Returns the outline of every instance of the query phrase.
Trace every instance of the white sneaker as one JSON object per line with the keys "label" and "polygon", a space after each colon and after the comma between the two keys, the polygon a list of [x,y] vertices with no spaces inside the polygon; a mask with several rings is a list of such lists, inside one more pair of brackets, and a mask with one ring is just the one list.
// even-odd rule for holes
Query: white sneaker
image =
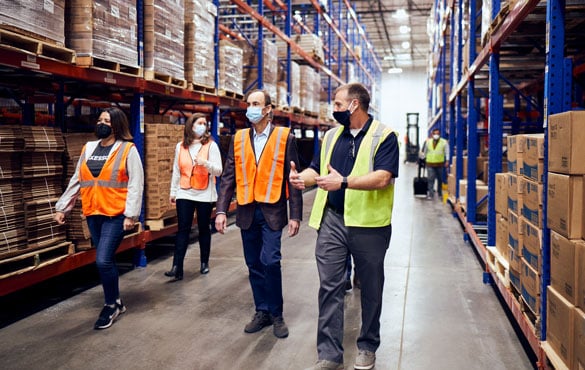
{"label": "white sneaker", "polygon": [[355,362],[354,369],[365,370],[372,369],[375,365],[375,361],[376,357],[374,352],[369,351],[365,350],[359,350],[358,355],[356,358]]}

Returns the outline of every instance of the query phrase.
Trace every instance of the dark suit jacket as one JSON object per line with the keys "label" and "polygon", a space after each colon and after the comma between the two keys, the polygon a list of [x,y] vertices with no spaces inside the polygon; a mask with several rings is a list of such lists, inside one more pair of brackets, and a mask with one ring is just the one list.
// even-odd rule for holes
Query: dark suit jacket
{"label": "dark suit jacket", "polygon": [[[302,192],[296,189],[289,183],[290,161],[294,162],[299,169],[299,163],[298,154],[295,137],[291,134],[288,138],[286,146],[286,151],[284,167],[284,179],[280,199],[274,204],[256,202],[246,205],[237,205],[236,225],[242,229],[246,230],[252,225],[255,209],[259,206],[270,228],[274,230],[281,230],[288,224],[287,209],[287,203],[285,187],[288,183],[289,195],[290,218],[296,220],[302,220]],[[227,212],[236,188],[236,177],[234,157],[234,138],[232,137],[227,158],[224,165],[224,169],[221,179],[216,209],[217,212]],[[253,132],[253,127],[250,131],[250,139],[254,147]],[[271,122],[270,136],[272,135],[275,127]],[[265,149],[261,155],[272,155],[272,153],[267,153]]]}

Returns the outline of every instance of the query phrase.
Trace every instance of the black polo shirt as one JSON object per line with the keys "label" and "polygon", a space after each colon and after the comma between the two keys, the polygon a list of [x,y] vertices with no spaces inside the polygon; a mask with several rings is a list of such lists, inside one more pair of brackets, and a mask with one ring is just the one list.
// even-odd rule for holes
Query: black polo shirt
{"label": "black polo shirt", "polygon": [[[369,114],[369,119],[363,127],[354,138],[348,127],[345,127],[342,133],[336,142],[333,149],[330,164],[336,170],[343,176],[349,176],[355,163],[355,158],[362,141],[374,118]],[[393,178],[398,178],[399,153],[398,141],[396,135],[389,135],[381,144],[375,155],[373,169],[376,170],[385,170],[391,173]],[[344,210],[344,188],[336,191],[332,191],[328,193],[328,202],[332,207],[341,212]],[[314,157],[310,167],[318,173],[320,173],[320,155]]]}

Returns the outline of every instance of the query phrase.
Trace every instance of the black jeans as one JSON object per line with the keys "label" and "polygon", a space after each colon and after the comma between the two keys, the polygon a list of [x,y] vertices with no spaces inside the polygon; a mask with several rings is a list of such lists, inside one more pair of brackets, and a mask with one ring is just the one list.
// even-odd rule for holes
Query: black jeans
{"label": "black jeans", "polygon": [[195,211],[197,212],[197,222],[199,233],[200,255],[200,259],[202,263],[208,263],[210,255],[210,245],[211,239],[210,220],[212,209],[212,202],[201,202],[182,199],[176,199],[176,206],[178,221],[178,231],[176,235],[175,249],[173,263],[176,268],[176,274],[183,274],[183,265],[185,256],[187,249]]}

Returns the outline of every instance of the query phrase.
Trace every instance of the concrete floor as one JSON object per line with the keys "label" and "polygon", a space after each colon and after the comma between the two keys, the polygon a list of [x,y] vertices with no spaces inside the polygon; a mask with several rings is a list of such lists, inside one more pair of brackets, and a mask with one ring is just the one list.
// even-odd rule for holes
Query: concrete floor
{"label": "concrete floor", "polygon": [[[254,309],[241,248],[239,229],[232,225],[226,235],[213,235],[210,271],[205,277],[198,273],[199,255],[197,247],[190,247],[186,261],[185,279],[181,282],[169,284],[163,272],[170,267],[172,257],[168,254],[149,263],[147,268],[132,270],[121,277],[121,292],[128,309],[109,330],[95,331],[93,325],[103,301],[101,286],[91,288],[18,321],[0,330],[0,368],[5,369],[137,369],[299,370],[311,366],[317,358],[316,349],[317,303],[318,280],[314,258],[315,231],[306,226],[314,191],[305,194],[305,218],[299,235],[293,238],[283,237],[284,316],[291,332],[287,339],[275,339],[270,328],[254,334],[245,334],[242,329],[252,316]],[[382,315],[382,343],[377,353],[377,370],[466,369],[533,369],[532,365],[491,286],[482,284],[482,269],[471,247],[463,241],[461,228],[447,205],[412,197],[412,179],[415,173],[414,164],[401,166],[401,176],[397,182],[393,220],[394,232],[386,261],[385,299]],[[351,370],[356,353],[355,340],[359,330],[359,290],[355,290],[346,296],[345,367]]]}

